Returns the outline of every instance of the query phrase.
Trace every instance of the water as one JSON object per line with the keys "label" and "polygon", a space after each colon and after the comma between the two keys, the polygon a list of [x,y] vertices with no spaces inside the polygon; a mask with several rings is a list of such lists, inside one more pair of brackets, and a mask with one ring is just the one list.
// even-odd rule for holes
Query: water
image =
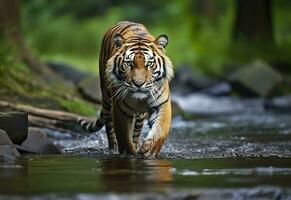
{"label": "water", "polygon": [[[106,138],[104,130],[96,134],[86,135],[62,133],[46,130],[64,154],[47,156],[29,155],[13,163],[0,163],[0,199],[34,199],[75,199],[79,200],[104,199],[224,199],[291,199],[291,115],[264,111],[261,100],[257,99],[243,101],[228,99],[229,104],[221,103],[222,108],[216,109],[218,100],[208,101],[208,113],[192,109],[195,119],[187,122],[179,117],[174,118],[170,135],[162,150],[160,159],[152,160],[145,160],[138,158],[121,157],[108,151]],[[224,108],[225,105],[235,105],[236,109]],[[148,128],[143,129],[143,135],[147,134]],[[215,107],[210,103],[215,101]],[[223,103],[225,99],[220,99]]]}
{"label": "water", "polygon": [[291,159],[264,159],[260,158],[252,159],[204,159],[186,160],[164,159],[156,160],[122,159],[118,158],[104,159],[91,155],[86,157],[71,155],[63,155],[61,156],[30,156],[11,164],[0,164],[1,176],[0,190],[1,194],[17,194],[19,195],[36,194],[40,195],[57,193],[62,194],[73,194],[77,193],[86,194],[130,194],[134,193],[157,194],[171,194],[179,192],[195,190],[226,188],[234,190],[245,188],[252,188],[260,186],[266,186],[276,188],[286,188],[291,186]]}

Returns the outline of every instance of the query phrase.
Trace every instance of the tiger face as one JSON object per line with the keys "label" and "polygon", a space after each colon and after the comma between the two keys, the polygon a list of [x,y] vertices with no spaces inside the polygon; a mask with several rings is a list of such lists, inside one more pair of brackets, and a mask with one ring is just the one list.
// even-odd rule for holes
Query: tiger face
{"label": "tiger face", "polygon": [[159,89],[165,80],[170,80],[173,75],[172,64],[169,58],[165,54],[165,48],[168,43],[168,38],[164,35],[159,36],[156,40],[150,41],[140,38],[134,38],[127,41],[118,34],[114,38],[114,44],[118,51],[107,61],[107,77],[109,77],[109,81],[116,90],[115,95],[116,99],[122,99],[129,95],[137,99],[144,99],[155,94]]}

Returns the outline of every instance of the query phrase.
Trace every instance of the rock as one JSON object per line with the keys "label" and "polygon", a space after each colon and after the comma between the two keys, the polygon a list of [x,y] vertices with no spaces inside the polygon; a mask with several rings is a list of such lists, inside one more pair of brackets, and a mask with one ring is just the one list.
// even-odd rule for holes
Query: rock
{"label": "rock", "polygon": [[216,115],[240,113],[244,113],[252,111],[256,111],[259,112],[263,110],[263,104],[262,100],[258,98],[256,99],[245,99],[243,100],[238,98],[232,97],[217,97],[199,93],[195,93],[190,95],[184,96],[172,95],[172,101],[176,102],[184,112],[193,115],[200,115],[204,116],[211,115]]}
{"label": "rock", "polygon": [[180,67],[175,71],[175,75],[173,80],[171,83],[171,89],[173,93],[181,94],[183,95],[187,94],[207,88],[213,85],[214,81],[198,73],[193,71],[191,68],[187,67]]}
{"label": "rock", "polygon": [[0,129],[0,145],[13,145],[12,141],[10,140],[7,134],[4,130]]}
{"label": "rock", "polygon": [[20,156],[19,152],[18,152],[14,146],[14,145],[10,139],[5,131],[0,129],[0,161],[5,161],[14,160],[18,157]]}
{"label": "rock", "polygon": [[264,105],[265,109],[268,110],[278,112],[291,113],[291,95],[286,95],[288,96],[284,96],[276,97],[270,100],[267,100]]}
{"label": "rock", "polygon": [[230,84],[226,82],[222,82],[218,83],[212,86],[201,91],[199,92],[214,96],[227,96],[231,94],[232,90],[232,88]]}
{"label": "rock", "polygon": [[76,85],[83,79],[88,76],[88,74],[75,69],[71,66],[65,64],[49,62],[46,64],[54,71],[58,74],[60,75],[65,79],[70,81]]}
{"label": "rock", "polygon": [[38,128],[34,128],[30,127],[29,130],[27,139],[23,142],[21,146],[17,146],[18,149],[25,152],[41,154],[59,154],[60,152],[54,144],[48,139],[47,134],[44,130]]}
{"label": "rock", "polygon": [[7,161],[14,160],[18,157],[20,157],[20,154],[19,153],[13,145],[0,145],[0,161]]}
{"label": "rock", "polygon": [[178,104],[177,102],[173,101],[171,101],[172,111],[172,116],[183,116],[186,114],[184,112]]}
{"label": "rock", "polygon": [[90,101],[97,103],[102,103],[102,94],[100,85],[100,81],[98,77],[94,76],[89,76],[91,77],[87,77],[79,82],[78,87],[78,88],[80,92],[84,97],[85,98]]}
{"label": "rock", "polygon": [[239,69],[230,75],[229,79],[233,89],[241,95],[246,96],[260,96],[264,97],[269,96],[274,88],[281,83],[282,83],[283,79],[282,75],[265,62],[259,60],[248,64]]}
{"label": "rock", "polygon": [[8,112],[6,113],[0,113],[0,129],[5,130],[8,135],[11,141],[16,144],[20,144],[26,139],[28,131],[28,115],[27,113],[17,112]]}

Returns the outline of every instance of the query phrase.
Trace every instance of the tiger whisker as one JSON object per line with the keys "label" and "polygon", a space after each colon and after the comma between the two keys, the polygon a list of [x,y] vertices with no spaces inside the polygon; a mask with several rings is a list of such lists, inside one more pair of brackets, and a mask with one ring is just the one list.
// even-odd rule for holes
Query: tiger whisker
{"label": "tiger whisker", "polygon": [[110,101],[114,100],[112,99],[115,98],[117,96],[119,96],[119,93],[122,92],[123,88],[124,87],[119,87],[112,96],[109,100]]}
{"label": "tiger whisker", "polygon": [[152,91],[150,91],[150,93],[153,99],[154,104],[156,104],[156,100],[153,94],[152,95]]}

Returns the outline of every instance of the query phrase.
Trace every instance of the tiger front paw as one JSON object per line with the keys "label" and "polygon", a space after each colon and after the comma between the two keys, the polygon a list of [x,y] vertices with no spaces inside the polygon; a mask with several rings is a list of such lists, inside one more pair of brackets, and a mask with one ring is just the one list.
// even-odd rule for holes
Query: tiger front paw
{"label": "tiger front paw", "polygon": [[109,150],[114,153],[117,153],[118,151],[118,146],[117,141],[116,143],[110,144],[109,145]]}
{"label": "tiger front paw", "polygon": [[164,140],[161,139],[161,138],[155,141],[153,138],[148,138],[150,139],[145,139],[142,145],[139,150],[139,154],[140,154],[144,157],[142,158],[150,159],[157,158],[158,156]]}

